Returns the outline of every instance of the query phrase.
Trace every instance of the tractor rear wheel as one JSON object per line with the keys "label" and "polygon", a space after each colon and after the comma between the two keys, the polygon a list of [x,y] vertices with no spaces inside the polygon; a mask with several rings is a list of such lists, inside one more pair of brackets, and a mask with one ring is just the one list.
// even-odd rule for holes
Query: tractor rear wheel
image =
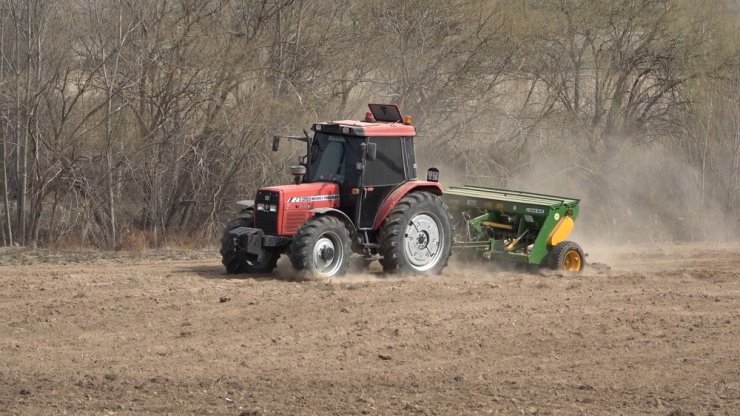
{"label": "tractor rear wheel", "polygon": [[410,193],[401,199],[385,220],[379,231],[380,253],[383,257],[380,261],[386,273],[418,273],[439,274],[446,265],[451,252],[453,231],[452,222],[452,217],[447,206],[439,196],[424,191]]}
{"label": "tractor rear wheel", "polygon": [[295,236],[289,250],[289,257],[294,269],[309,276],[318,277],[332,277],[345,274],[350,263],[351,249],[351,242],[348,229],[340,219],[329,215],[312,217],[302,225]]}
{"label": "tractor rear wheel", "polygon": [[220,252],[222,256],[222,262],[226,268],[227,272],[231,274],[248,273],[269,273],[273,271],[280,256],[279,252],[270,250],[266,250],[259,256],[244,253],[240,253],[232,238],[229,237],[229,232],[240,227],[252,227],[254,223],[252,211],[246,211],[242,217],[232,220],[225,229],[221,242],[221,247]]}
{"label": "tractor rear wheel", "polygon": [[552,248],[548,258],[548,264],[551,269],[573,272],[580,272],[583,268],[585,264],[585,257],[582,249],[577,243],[570,241],[563,241]]}

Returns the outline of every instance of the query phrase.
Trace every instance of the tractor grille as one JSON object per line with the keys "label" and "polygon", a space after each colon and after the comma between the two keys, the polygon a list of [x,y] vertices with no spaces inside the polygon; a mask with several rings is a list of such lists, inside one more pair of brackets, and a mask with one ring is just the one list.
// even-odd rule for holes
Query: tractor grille
{"label": "tractor grille", "polygon": [[[263,230],[265,234],[277,235],[277,225],[279,206],[279,193],[268,191],[258,191],[255,201],[255,227]],[[259,208],[262,204],[270,205],[274,205],[278,207],[273,213]]]}

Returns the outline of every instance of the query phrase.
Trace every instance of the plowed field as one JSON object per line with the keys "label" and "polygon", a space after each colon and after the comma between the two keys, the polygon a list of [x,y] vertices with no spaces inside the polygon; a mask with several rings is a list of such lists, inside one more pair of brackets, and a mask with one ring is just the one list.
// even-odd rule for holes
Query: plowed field
{"label": "plowed field", "polygon": [[442,276],[410,279],[385,278],[374,270],[330,281],[294,281],[284,258],[275,277],[235,278],[224,274],[216,252],[153,254],[41,254],[12,249],[0,253],[0,414],[143,414],[147,413],[252,415],[293,414],[575,414],[740,415],[740,245],[706,243],[589,250],[591,266],[579,276],[543,271],[498,270],[480,265],[451,263]]}

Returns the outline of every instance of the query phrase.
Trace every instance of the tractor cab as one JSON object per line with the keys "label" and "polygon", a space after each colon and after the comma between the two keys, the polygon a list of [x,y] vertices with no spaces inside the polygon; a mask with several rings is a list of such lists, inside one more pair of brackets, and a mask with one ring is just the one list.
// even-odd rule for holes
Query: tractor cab
{"label": "tractor cab", "polygon": [[409,117],[403,119],[397,106],[371,103],[363,121],[345,120],[316,123],[310,128],[314,133],[312,138],[307,135],[300,138],[307,143],[307,152],[300,166],[293,167],[291,171],[296,177],[296,183],[314,183],[325,182],[337,184],[340,203],[338,208],[350,218],[359,229],[372,228],[379,206],[396,187],[417,178],[413,141],[416,131]]}
{"label": "tractor cab", "polygon": [[339,183],[343,210],[352,218],[359,229],[367,229],[372,227],[380,205],[396,186],[417,178],[413,144],[413,138],[416,134],[415,128],[410,125],[410,119],[404,124],[397,106],[385,105],[370,105],[371,112],[367,113],[364,121],[345,120],[325,123],[318,123],[313,125],[314,136],[308,156],[307,182],[330,181]]}

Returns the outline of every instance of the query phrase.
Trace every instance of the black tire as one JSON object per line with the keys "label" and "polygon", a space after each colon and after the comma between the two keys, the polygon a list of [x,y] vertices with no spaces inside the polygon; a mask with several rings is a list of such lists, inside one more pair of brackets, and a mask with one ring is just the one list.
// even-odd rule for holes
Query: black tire
{"label": "black tire", "polygon": [[231,221],[226,227],[221,240],[221,247],[220,252],[222,256],[222,262],[226,269],[227,273],[233,274],[250,273],[269,273],[273,271],[280,256],[280,252],[273,250],[265,250],[262,255],[258,256],[251,255],[238,252],[231,238],[229,238],[229,231],[241,227],[252,227],[254,224],[252,211],[246,211],[242,216]]}
{"label": "black tire", "polygon": [[[411,193],[403,197],[393,209],[383,223],[379,231],[380,253],[383,257],[380,261],[385,273],[412,273],[439,274],[445,267],[451,254],[453,235],[452,216],[442,198],[429,192],[422,191]],[[435,236],[438,241],[430,248],[435,242]]]}
{"label": "black tire", "polygon": [[548,257],[548,266],[553,269],[563,271],[574,272],[578,272],[582,271],[585,264],[585,256],[583,251],[577,243],[570,241],[563,241],[552,248]]}
{"label": "black tire", "polygon": [[312,217],[302,225],[295,235],[289,250],[289,258],[294,269],[304,275],[312,277],[332,277],[345,274],[349,266],[351,253],[351,242],[349,232],[342,220],[330,215]]}

